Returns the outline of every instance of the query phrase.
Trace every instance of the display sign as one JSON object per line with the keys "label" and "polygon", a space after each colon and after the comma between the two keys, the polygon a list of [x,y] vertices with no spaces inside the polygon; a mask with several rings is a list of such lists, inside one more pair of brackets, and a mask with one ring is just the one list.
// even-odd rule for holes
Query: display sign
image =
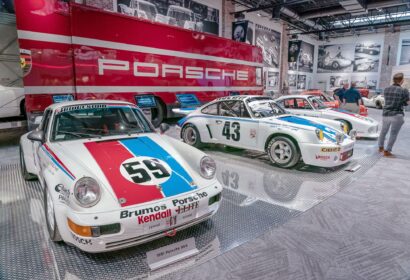
{"label": "display sign", "polygon": [[69,94],[65,95],[54,95],[53,98],[53,103],[60,103],[62,102],[73,101],[74,99],[73,95]]}
{"label": "display sign", "polygon": [[181,107],[190,107],[202,105],[194,94],[177,94],[176,97],[178,101],[181,105]]}
{"label": "display sign", "polygon": [[188,239],[181,241],[150,251],[146,253],[147,257],[147,262],[151,270],[155,270],[168,265],[179,261],[186,258],[190,257],[199,253],[199,251],[196,246],[194,237]]}
{"label": "display sign", "polygon": [[141,108],[151,108],[156,107],[156,101],[154,96],[149,96],[143,95],[145,96],[135,96],[137,105]]}
{"label": "display sign", "polygon": [[248,25],[248,21],[238,21],[232,23],[232,40],[239,42],[246,42],[247,37]]}

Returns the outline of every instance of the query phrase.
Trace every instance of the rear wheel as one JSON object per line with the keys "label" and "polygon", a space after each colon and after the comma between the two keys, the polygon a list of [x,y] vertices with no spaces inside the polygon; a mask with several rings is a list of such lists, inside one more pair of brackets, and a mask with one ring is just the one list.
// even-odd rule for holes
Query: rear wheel
{"label": "rear wheel", "polygon": [[267,153],[272,163],[273,163],[280,167],[285,168],[290,168],[295,166],[299,161],[301,156],[299,151],[297,147],[293,141],[286,137],[279,136],[271,139],[267,147]]}
{"label": "rear wheel", "polygon": [[200,135],[199,132],[195,126],[191,124],[186,124],[182,129],[181,135],[184,142],[190,145],[198,148],[202,146],[203,146],[203,143],[201,141]]}
{"label": "rear wheel", "polygon": [[382,105],[380,101],[376,101],[375,105],[377,109],[382,109]]}
{"label": "rear wheel", "polygon": [[55,242],[62,241],[58,228],[55,217],[54,205],[51,197],[48,190],[47,186],[44,186],[44,206],[46,221],[47,228],[49,233],[50,239]]}
{"label": "rear wheel", "polygon": [[151,122],[155,128],[159,127],[159,126],[163,121],[165,117],[165,108],[162,102],[157,97],[156,100],[156,107],[152,108],[151,109]]}
{"label": "rear wheel", "polygon": [[337,63],[336,61],[332,63],[332,68],[336,70],[339,69],[340,66],[338,62]]}
{"label": "rear wheel", "polygon": [[28,172],[26,166],[23,151],[21,145],[20,147],[19,155],[20,157],[20,166],[22,175],[24,179],[25,180],[27,181],[36,179],[36,176]]}

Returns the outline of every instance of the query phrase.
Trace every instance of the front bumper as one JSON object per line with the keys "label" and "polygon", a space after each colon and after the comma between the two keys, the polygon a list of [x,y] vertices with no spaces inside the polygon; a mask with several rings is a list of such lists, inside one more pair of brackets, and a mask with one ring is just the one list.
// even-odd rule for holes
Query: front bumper
{"label": "front bumper", "polygon": [[364,138],[377,138],[379,137],[378,124],[376,124],[369,127],[365,127],[362,129],[358,129],[357,132],[357,137]]}
{"label": "front bumper", "polygon": [[339,144],[321,144],[301,143],[300,146],[301,151],[303,160],[305,164],[322,167],[335,167],[346,163],[350,161],[350,159],[353,154],[354,145],[354,141],[350,139],[346,139],[343,143]]}
{"label": "front bumper", "polygon": [[[220,196],[222,191],[222,186],[218,183],[214,183],[210,186],[177,196],[158,202],[130,207],[114,211],[101,213],[78,213],[68,212],[59,225],[61,234],[64,241],[73,245],[84,251],[94,253],[111,251],[133,246],[148,242],[162,237],[174,235],[178,231],[202,222],[208,219],[216,213],[219,207],[220,200],[209,205],[210,199],[218,195]],[[83,237],[73,232],[69,227],[67,223],[67,217],[76,224],[84,226],[98,226],[116,224],[120,223],[120,230],[118,233],[102,235],[97,237]]]}

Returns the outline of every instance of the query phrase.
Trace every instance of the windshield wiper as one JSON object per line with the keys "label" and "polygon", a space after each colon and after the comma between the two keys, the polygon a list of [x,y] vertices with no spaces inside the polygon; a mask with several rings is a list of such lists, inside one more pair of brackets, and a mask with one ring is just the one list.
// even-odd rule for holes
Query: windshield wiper
{"label": "windshield wiper", "polygon": [[83,138],[83,136],[87,137],[88,138],[97,138],[95,137],[101,138],[101,136],[100,135],[84,133],[73,132],[65,131],[59,131],[57,134],[63,133],[61,134],[66,134],[74,136],[78,138]]}

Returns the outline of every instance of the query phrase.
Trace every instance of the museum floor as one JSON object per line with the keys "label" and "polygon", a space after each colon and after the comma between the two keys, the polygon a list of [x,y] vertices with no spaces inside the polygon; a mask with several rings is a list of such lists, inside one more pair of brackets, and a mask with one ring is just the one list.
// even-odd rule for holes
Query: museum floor
{"label": "museum floor", "polygon": [[[410,153],[407,146],[410,141],[410,117],[406,115],[406,121],[394,150],[398,157],[393,159],[380,157],[375,141],[359,140],[356,145],[354,157],[350,165],[334,170],[301,167],[296,170],[284,170],[271,166],[264,156],[250,152],[232,151],[219,146],[205,151],[213,156],[218,166],[218,177],[225,187],[221,206],[217,214],[209,221],[180,232],[173,238],[166,237],[144,245],[104,254],[87,254],[63,243],[54,244],[49,241],[44,224],[41,186],[36,182],[24,182],[20,174],[18,162],[18,140],[21,130],[10,130],[0,135],[0,279],[139,279],[143,278],[186,279],[404,279],[410,278],[410,189],[408,170],[410,170]],[[150,271],[146,261],[146,252],[193,237],[200,254],[158,270]],[[381,110],[369,109],[370,115],[376,119],[381,119]],[[355,172],[345,171],[360,164],[360,169]],[[170,135],[176,135],[175,130],[171,130]]]}

